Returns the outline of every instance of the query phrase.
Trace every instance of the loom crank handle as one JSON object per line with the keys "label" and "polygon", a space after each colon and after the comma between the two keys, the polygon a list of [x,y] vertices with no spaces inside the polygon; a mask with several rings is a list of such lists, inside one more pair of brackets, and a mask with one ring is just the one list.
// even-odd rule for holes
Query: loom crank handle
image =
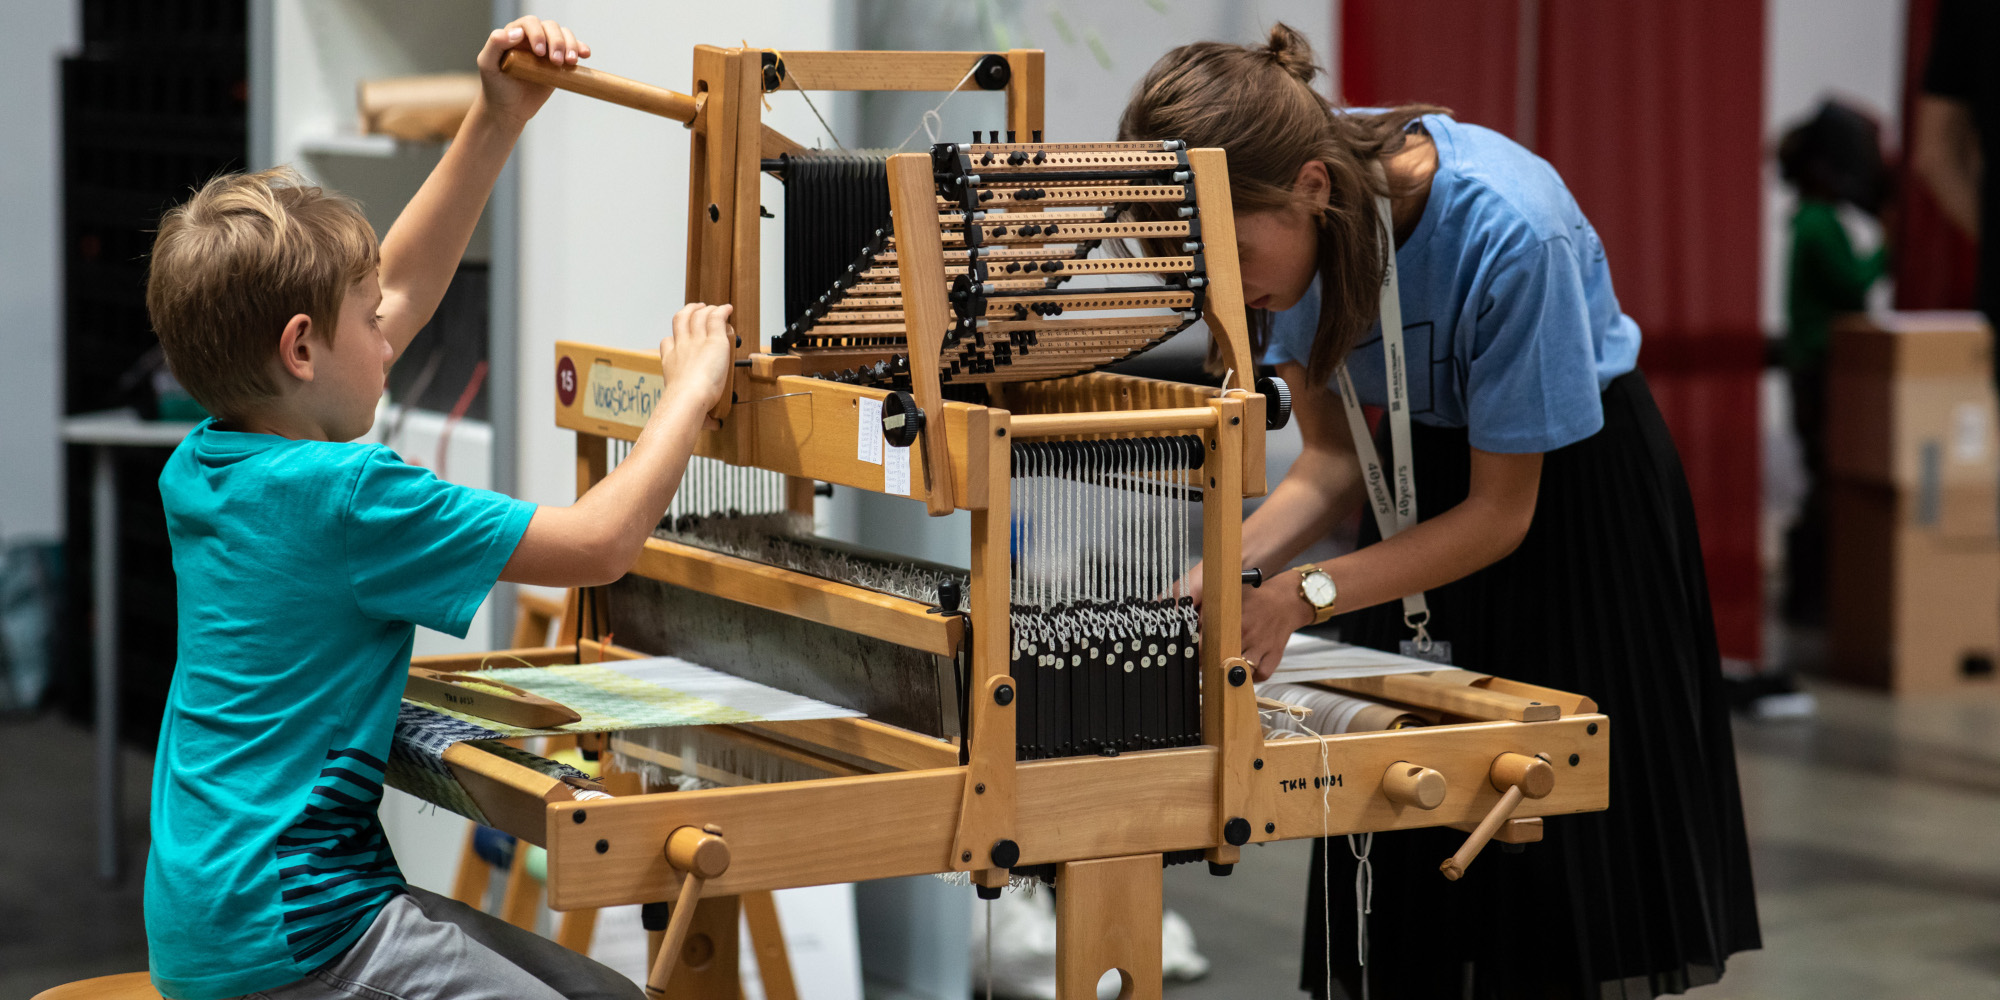
{"label": "loom crank handle", "polygon": [[1472,832],[1458,851],[1440,864],[1440,870],[1449,881],[1461,878],[1472,861],[1525,798],[1542,799],[1554,789],[1554,769],[1543,758],[1511,753],[1504,753],[1495,758],[1489,770],[1489,782],[1502,793],[1501,798]]}
{"label": "loom crank handle", "polygon": [[503,54],[500,71],[515,78],[587,96],[676,120],[692,127],[702,111],[703,101],[690,96],[582,66],[556,68],[517,50]]}
{"label": "loom crank handle", "polygon": [[730,852],[717,827],[712,825],[701,828],[684,825],[674,830],[665,844],[665,856],[672,866],[687,873],[682,889],[673,905],[669,922],[646,983],[646,994],[656,1000],[665,996],[670,979],[684,948],[688,931],[705,882],[725,874],[730,862]]}

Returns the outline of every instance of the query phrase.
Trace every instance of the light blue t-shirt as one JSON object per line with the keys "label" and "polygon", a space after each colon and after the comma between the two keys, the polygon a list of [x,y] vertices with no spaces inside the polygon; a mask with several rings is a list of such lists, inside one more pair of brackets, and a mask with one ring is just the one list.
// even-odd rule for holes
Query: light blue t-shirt
{"label": "light blue t-shirt", "polygon": [[524,533],[534,506],[494,493],[445,483],[379,445],[306,441],[220,430],[208,420],[177,447],[160,478],[178,587],[177,661],[157,750],[144,904],[153,983],[174,1000],[210,1000],[273,988],[303,978],[351,945],[404,883],[377,819],[384,770],[417,623],[461,637]]}
{"label": "light blue t-shirt", "polygon": [[[1603,246],[1554,168],[1496,131],[1430,114],[1421,119],[1437,148],[1438,164],[1423,217],[1397,254],[1413,421],[1435,426],[1467,428],[1471,446],[1499,454],[1545,452],[1585,439],[1603,427],[1600,393],[1612,380],[1636,367],[1640,328],[1617,305]],[[1265,362],[1307,364],[1318,323],[1320,292],[1317,280],[1296,307],[1273,315]],[[1381,328],[1378,320],[1347,360],[1361,402],[1378,406],[1387,403]]]}

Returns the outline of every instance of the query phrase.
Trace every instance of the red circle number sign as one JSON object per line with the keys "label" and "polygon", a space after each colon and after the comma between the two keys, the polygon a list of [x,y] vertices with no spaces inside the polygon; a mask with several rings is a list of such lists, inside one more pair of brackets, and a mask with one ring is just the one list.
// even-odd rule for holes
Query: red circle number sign
{"label": "red circle number sign", "polygon": [[577,394],[578,382],[576,367],[571,358],[563,355],[559,360],[556,372],[556,386],[560,403],[565,407],[572,405]]}

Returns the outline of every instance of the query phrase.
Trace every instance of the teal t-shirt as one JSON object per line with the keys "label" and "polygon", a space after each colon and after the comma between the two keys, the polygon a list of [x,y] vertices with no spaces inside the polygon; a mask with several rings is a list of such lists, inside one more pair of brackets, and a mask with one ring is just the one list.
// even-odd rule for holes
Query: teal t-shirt
{"label": "teal t-shirt", "polygon": [[378,445],[308,441],[221,430],[206,420],[174,451],[160,479],[177,580],[178,658],[157,748],[144,902],[153,983],[174,1000],[213,1000],[286,985],[329,962],[357,939],[404,884],[377,818],[383,775],[417,623],[461,637],[525,531],[534,506],[499,494],[447,483]]}

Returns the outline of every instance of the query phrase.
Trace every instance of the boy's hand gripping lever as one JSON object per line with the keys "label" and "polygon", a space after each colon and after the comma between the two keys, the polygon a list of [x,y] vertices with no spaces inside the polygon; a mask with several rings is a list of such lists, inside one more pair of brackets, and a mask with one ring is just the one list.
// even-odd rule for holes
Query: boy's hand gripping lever
{"label": "boy's hand gripping lever", "polygon": [[680,959],[704,883],[725,873],[730,863],[730,852],[717,827],[710,825],[702,828],[683,826],[674,830],[667,839],[664,851],[666,858],[673,867],[686,873],[684,884],[672,908],[671,917],[647,979],[646,992],[650,998],[663,998],[673,972]]}
{"label": "boy's hand gripping lever", "polygon": [[1441,863],[1440,869],[1447,879],[1455,881],[1462,877],[1472,861],[1525,798],[1542,799],[1554,789],[1554,770],[1543,758],[1504,752],[1494,759],[1489,771],[1489,781],[1503,795],[1454,855]]}

